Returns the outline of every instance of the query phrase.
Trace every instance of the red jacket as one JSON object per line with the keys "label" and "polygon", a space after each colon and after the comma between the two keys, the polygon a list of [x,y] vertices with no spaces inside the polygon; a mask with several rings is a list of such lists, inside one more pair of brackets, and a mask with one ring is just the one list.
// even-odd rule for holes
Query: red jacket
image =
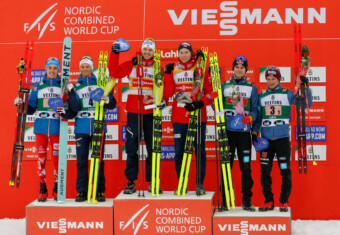
{"label": "red jacket", "polygon": [[[186,63],[178,62],[175,66],[173,71],[169,74],[164,74],[164,89],[163,96],[165,100],[170,99],[173,95],[177,95],[180,91],[186,92],[191,94],[194,84],[194,78],[196,65],[196,61],[193,60]],[[212,91],[211,76],[206,68],[203,87],[203,97],[199,100],[203,101],[204,105],[201,110],[201,117],[202,122],[206,122],[207,120],[206,106],[211,104],[210,95]],[[183,107],[177,107],[177,102],[174,98],[172,109],[172,123],[188,123],[189,121],[190,115],[187,115],[187,110]]]}
{"label": "red jacket", "polygon": [[139,96],[140,111],[142,114],[146,114],[153,113],[153,109],[145,110],[144,107],[152,103],[153,95],[153,67],[154,61],[153,59],[149,60],[142,59],[143,67],[142,90],[142,94],[138,96],[138,78],[136,72],[137,65],[133,65],[133,61],[128,61],[123,63],[119,65],[119,54],[111,53],[108,68],[111,76],[118,79],[122,78],[126,76],[129,78],[129,92],[126,107],[126,111],[132,113],[138,113],[138,98]]}

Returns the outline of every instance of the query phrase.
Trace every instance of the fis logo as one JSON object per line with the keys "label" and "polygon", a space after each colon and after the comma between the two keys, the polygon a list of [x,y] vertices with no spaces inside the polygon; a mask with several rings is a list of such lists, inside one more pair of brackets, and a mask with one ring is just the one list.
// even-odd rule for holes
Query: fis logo
{"label": "fis logo", "polygon": [[[147,229],[149,228],[147,220],[146,222],[145,220],[150,211],[145,209],[150,206],[148,204],[142,208],[138,211],[125,223],[124,221],[120,221],[119,223],[119,227],[121,231],[123,231],[129,227],[130,225],[134,231],[134,233],[132,234],[136,235],[141,228],[143,229]],[[142,211],[144,214],[138,222],[134,220],[138,220],[136,219],[141,213],[142,215]]]}
{"label": "fis logo", "polygon": [[[56,3],[54,4],[46,10],[39,16],[36,19],[32,24],[28,23],[24,23],[24,31],[27,34],[33,29],[36,27],[40,33],[39,35],[38,40],[44,35],[44,33],[46,30],[53,31],[55,30],[55,22],[52,22],[53,19],[57,11],[55,8],[56,7],[58,3]],[[54,10],[54,11],[43,25],[42,27],[42,20],[48,13],[52,12],[53,8]]]}

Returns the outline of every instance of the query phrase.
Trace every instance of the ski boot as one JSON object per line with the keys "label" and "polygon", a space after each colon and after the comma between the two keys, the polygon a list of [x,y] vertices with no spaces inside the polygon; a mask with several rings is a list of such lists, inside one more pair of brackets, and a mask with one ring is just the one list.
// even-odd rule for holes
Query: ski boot
{"label": "ski boot", "polygon": [[126,187],[123,192],[125,194],[132,194],[136,192],[136,189],[134,181],[129,181]]}
{"label": "ski boot", "polygon": [[105,202],[105,200],[106,200],[103,192],[97,192],[96,196],[96,200],[99,202]]}
{"label": "ski boot", "polygon": [[206,192],[202,184],[198,184],[197,186],[196,184],[196,194],[199,195],[205,195],[206,193]]}
{"label": "ski boot", "polygon": [[83,202],[87,200],[87,193],[81,192],[79,193],[78,193],[75,199],[75,202]]}
{"label": "ski boot", "polygon": [[37,202],[45,202],[47,199],[48,194],[46,186],[46,183],[40,183],[40,194],[37,200],[39,201]]}
{"label": "ski boot", "polygon": [[53,199],[57,201],[58,191],[58,182],[54,182],[54,186],[52,194],[53,198]]}
{"label": "ski boot", "polygon": [[274,210],[274,203],[272,200],[271,202],[267,202],[267,203],[265,202],[260,208],[259,206],[259,211],[262,212],[267,211]]}
{"label": "ski boot", "polygon": [[284,203],[280,203],[280,212],[288,212],[288,203],[286,202]]}
{"label": "ski boot", "polygon": [[[148,187],[148,192],[151,193],[151,182]],[[159,194],[162,194],[163,192],[163,191],[160,187],[159,189]],[[156,188],[154,191],[156,192]]]}
{"label": "ski boot", "polygon": [[250,201],[248,202],[243,201],[242,205],[242,209],[247,211],[254,212],[256,211],[255,207],[252,205]]}

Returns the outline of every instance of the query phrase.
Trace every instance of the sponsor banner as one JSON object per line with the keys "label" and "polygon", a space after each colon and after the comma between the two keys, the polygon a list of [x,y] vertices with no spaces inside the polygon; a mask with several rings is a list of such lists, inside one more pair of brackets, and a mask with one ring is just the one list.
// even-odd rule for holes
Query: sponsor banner
{"label": "sponsor banner", "polygon": [[25,129],[25,134],[24,141],[25,143],[30,142],[35,142],[35,140],[34,127],[32,126],[26,126]]}
{"label": "sponsor banner", "polygon": [[[317,104],[313,104],[311,108],[309,109],[310,113],[310,121],[318,121],[325,122],[326,120],[326,109],[325,105],[319,105],[316,103]],[[306,117],[308,117],[308,109],[306,109]]]}
{"label": "sponsor banner", "polygon": [[[313,145],[313,148],[311,145],[307,145],[306,147],[307,155],[307,160],[309,161],[313,161],[313,150],[314,152],[314,157],[315,161],[326,161],[327,159],[327,146],[325,145]],[[295,160],[298,161],[298,147],[299,146],[295,145]]]}
{"label": "sponsor banner", "polygon": [[[253,83],[257,82],[256,80],[255,73],[256,69],[253,67],[249,67],[247,72],[246,73],[247,80]],[[233,72],[232,67],[228,67],[226,70],[226,75],[225,77],[221,76],[221,82],[223,83],[225,81],[230,80],[233,75]],[[231,62],[232,64],[232,61]]]}
{"label": "sponsor banner", "polygon": [[122,100],[120,101],[124,102],[127,102],[127,98],[129,93],[129,87],[122,87],[122,98],[121,96]]}
{"label": "sponsor banner", "polygon": [[113,109],[114,110],[110,109],[106,110],[106,115],[105,120],[109,122],[118,122],[119,120],[119,108],[118,106]]}
{"label": "sponsor banner", "polygon": [[[311,128],[308,126],[306,126],[306,140],[309,141],[310,141],[311,131],[312,133],[312,140],[315,141],[326,141],[327,139],[327,128],[324,124],[323,126],[311,126]],[[295,126],[295,139],[297,142],[297,126]]]}
{"label": "sponsor banner", "polygon": [[162,140],[165,141],[172,141],[174,140],[173,127],[171,122],[166,122],[162,124]]}
{"label": "sponsor banner", "polygon": [[[162,48],[164,49],[160,49],[160,55],[161,61],[166,61],[167,63],[171,61],[172,62],[176,62],[176,61],[178,58],[178,53],[177,49],[171,48]],[[193,51],[196,51],[197,49],[195,50],[193,47]]]}
{"label": "sponsor banner", "polygon": [[172,106],[167,106],[163,108],[162,111],[162,122],[171,122],[172,112]]}
{"label": "sponsor banner", "polygon": [[162,145],[161,148],[161,160],[174,160],[175,156],[175,146],[173,145]]}
{"label": "sponsor banner", "polygon": [[[143,146],[143,150],[142,148],[141,153],[140,159],[142,160],[142,156],[144,159],[145,160],[147,156],[147,151],[145,143]],[[126,146],[124,144],[122,147],[122,160],[126,160],[127,158],[126,150]]]}
{"label": "sponsor banner", "polygon": [[326,81],[326,67],[310,67],[308,71],[306,76],[309,80],[309,83],[325,83]]}
{"label": "sponsor banner", "polygon": [[[290,83],[291,81],[291,67],[277,67],[280,69],[281,77],[280,83]],[[268,67],[260,67],[260,83],[267,83],[265,75],[266,69]]]}
{"label": "sponsor banner", "polygon": [[105,134],[106,136],[106,141],[117,141],[119,138],[118,125],[107,125],[107,133]]}
{"label": "sponsor banner", "polygon": [[69,199],[66,204],[61,205],[54,201],[49,200],[45,202],[44,206],[38,205],[36,201],[33,202],[26,207],[26,229],[27,235],[63,234],[73,235],[80,234],[88,235],[91,234],[113,234],[113,199],[108,199],[98,207],[98,206],[91,204],[85,206],[83,205],[76,205],[73,199]]}
{"label": "sponsor banner", "polygon": [[215,116],[214,111],[211,105],[207,106],[206,105],[207,115],[207,122],[215,122]]}
{"label": "sponsor banner", "polygon": [[215,126],[213,125],[207,125],[206,128],[206,141],[214,141],[214,142],[216,141],[215,132]]}
{"label": "sponsor banner", "polygon": [[310,89],[312,93],[312,99],[313,103],[316,102],[326,102],[326,86],[309,86]]}
{"label": "sponsor banner", "polygon": [[[206,154],[207,160],[213,160],[215,161],[216,156],[216,152],[215,141],[213,142],[206,142]],[[252,144],[251,156],[251,160],[254,161],[256,160],[257,156],[257,154],[253,145]],[[234,160],[238,161],[237,151],[235,149],[235,155]],[[217,142],[217,149],[219,145]],[[219,150],[217,152],[217,154],[219,154]]]}
{"label": "sponsor banner", "polygon": [[36,119],[35,114],[31,115],[27,115],[26,118],[26,123],[34,123],[35,119]]}
{"label": "sponsor banner", "polygon": [[[146,193],[146,197],[141,200],[131,200],[119,195],[116,199],[114,209],[115,233],[116,235],[131,234],[145,235],[154,234],[211,234],[212,227],[212,199],[213,193],[209,192],[205,196],[197,197],[188,193],[185,198],[177,197],[171,192],[165,192],[161,200],[155,200],[151,197],[150,193]],[[164,195],[166,195],[166,199],[164,199]],[[188,200],[189,196],[191,200]]]}
{"label": "sponsor banner", "polygon": [[70,126],[69,124],[68,129],[68,141],[76,141],[74,131],[75,127],[74,126]]}
{"label": "sponsor banner", "polygon": [[[104,160],[118,160],[119,158],[119,145],[117,144],[105,144],[104,153]],[[67,159],[70,160],[75,160],[77,159],[76,152],[76,145],[72,144],[71,144],[67,146]],[[89,160],[91,160],[91,156],[92,152],[91,150],[88,157]]]}
{"label": "sponsor banner", "polygon": [[32,70],[31,77],[30,85],[31,83],[31,85],[35,85],[41,82],[42,82],[43,79],[45,74],[46,74],[45,70],[43,69],[41,70]]}
{"label": "sponsor banner", "polygon": [[[238,216],[235,212],[232,218],[232,215],[223,217],[224,216],[213,216],[213,234],[216,235],[228,234],[241,235],[245,234],[252,235],[279,234],[286,235],[290,235],[291,226],[290,225],[290,212],[288,216],[273,215],[269,216],[267,213],[265,216],[261,215],[246,216],[248,215]],[[254,212],[257,213],[262,213],[260,212]],[[277,214],[281,212],[277,212]]]}

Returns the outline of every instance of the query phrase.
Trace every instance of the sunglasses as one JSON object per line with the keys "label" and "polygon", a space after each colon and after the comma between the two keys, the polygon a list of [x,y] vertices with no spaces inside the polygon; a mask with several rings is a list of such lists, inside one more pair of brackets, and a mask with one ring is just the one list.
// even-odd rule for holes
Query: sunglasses
{"label": "sunglasses", "polygon": [[268,66],[267,69],[269,71],[279,71],[281,70],[277,67],[273,66]]}
{"label": "sunglasses", "polygon": [[148,37],[144,39],[144,41],[149,40],[150,40],[155,43],[155,39],[151,38],[152,37]]}
{"label": "sunglasses", "polygon": [[58,58],[56,57],[50,57],[46,60],[48,61],[51,60],[55,60],[59,62]]}
{"label": "sunglasses", "polygon": [[247,59],[243,56],[239,56],[234,59],[236,60],[239,61],[237,60],[247,61]]}
{"label": "sunglasses", "polygon": [[81,60],[86,59],[93,61],[91,57],[89,56],[83,56],[81,59]]}

